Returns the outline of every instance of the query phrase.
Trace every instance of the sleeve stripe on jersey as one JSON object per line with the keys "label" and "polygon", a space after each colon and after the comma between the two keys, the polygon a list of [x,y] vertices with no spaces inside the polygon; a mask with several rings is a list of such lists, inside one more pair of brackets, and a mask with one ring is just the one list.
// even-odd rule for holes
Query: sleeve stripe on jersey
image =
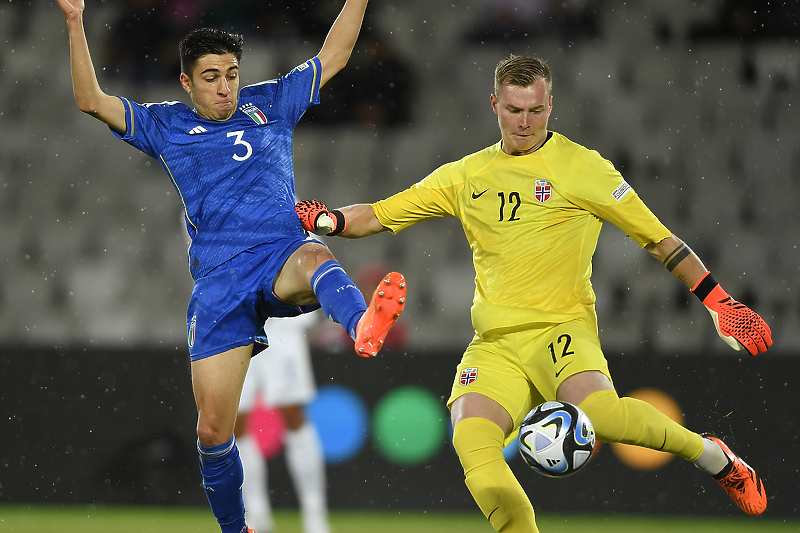
{"label": "sleeve stripe on jersey", "polygon": [[167,171],[172,182],[181,199],[184,210],[185,217],[187,221],[191,224],[195,231],[196,234],[197,230],[197,227],[191,219],[189,215],[184,197],[173,175],[173,174],[163,156],[164,155],[158,155],[164,167]]}
{"label": "sleeve stripe on jersey", "polygon": [[121,98],[125,106],[127,106],[130,119],[129,131],[127,132],[129,136],[134,137],[134,114],[132,106],[129,100],[125,98]]}
{"label": "sleeve stripe on jersey", "polygon": [[314,73],[312,82],[310,98],[308,103],[313,103],[317,80],[318,75],[316,61],[313,59],[310,60]]}

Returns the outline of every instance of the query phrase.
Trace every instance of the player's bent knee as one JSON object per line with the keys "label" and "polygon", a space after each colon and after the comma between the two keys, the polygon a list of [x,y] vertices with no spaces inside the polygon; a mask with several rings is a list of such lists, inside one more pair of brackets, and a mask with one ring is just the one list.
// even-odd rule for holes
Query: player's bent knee
{"label": "player's bent knee", "polygon": [[297,257],[298,265],[304,271],[312,273],[317,270],[320,266],[329,261],[335,260],[335,258],[330,250],[323,245],[315,243],[311,243],[301,246],[299,256]]}
{"label": "player's bent knee", "polygon": [[215,427],[210,424],[199,421],[197,428],[197,434],[200,444],[207,447],[219,445],[230,440],[233,435],[233,432],[232,428],[225,428]]}
{"label": "player's bent knee", "polygon": [[614,390],[601,390],[589,395],[579,406],[589,418],[595,430],[596,437],[603,442],[619,442],[625,432],[627,417],[624,412],[624,407],[617,394]]}
{"label": "player's bent knee", "polygon": [[469,473],[471,470],[502,456],[504,434],[501,428],[495,423],[483,418],[466,418],[456,424],[453,434],[453,445],[462,463],[465,473]]}

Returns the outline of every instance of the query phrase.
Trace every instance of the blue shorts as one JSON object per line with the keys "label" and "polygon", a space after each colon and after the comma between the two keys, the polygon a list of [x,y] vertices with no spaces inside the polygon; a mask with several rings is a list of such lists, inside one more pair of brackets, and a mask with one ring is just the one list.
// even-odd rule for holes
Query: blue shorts
{"label": "blue shorts", "polygon": [[318,303],[308,306],[299,306],[279,299],[273,292],[274,279],[292,253],[308,242],[320,242],[312,237],[283,239],[244,251],[195,281],[187,312],[187,336],[191,360],[196,361],[238,347],[254,344],[253,356],[269,346],[263,324],[270,317],[288,317],[295,316],[318,309]]}

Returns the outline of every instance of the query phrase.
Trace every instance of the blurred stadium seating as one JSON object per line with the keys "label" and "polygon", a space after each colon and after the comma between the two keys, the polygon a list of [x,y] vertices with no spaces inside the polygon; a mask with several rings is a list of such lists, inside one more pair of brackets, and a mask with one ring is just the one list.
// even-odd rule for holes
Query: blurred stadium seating
{"label": "blurred stadium seating", "polygon": [[[800,46],[795,39],[690,43],[687,28],[711,18],[708,3],[641,1],[598,0],[599,36],[569,44],[554,38],[530,38],[508,43],[465,43],[462,32],[478,21],[488,0],[445,2],[373,0],[368,21],[409,65],[416,82],[412,124],[391,130],[351,125],[325,129],[301,123],[295,137],[297,191],[300,198],[314,197],[336,206],[379,199],[419,180],[434,168],[499,140],[495,118],[488,105],[494,64],[510,52],[544,57],[555,73],[552,128],[598,151],[613,162],[664,223],[696,250],[730,293],[754,307],[772,326],[778,352],[800,354],[800,294],[800,209],[800,116],[794,96],[800,83]],[[0,342],[27,345],[185,345],[185,310],[192,284],[185,261],[187,241],[178,197],[159,165],[113,137],[103,125],[77,111],[71,92],[66,33],[61,12],[51,2],[33,2],[31,9],[13,1],[0,7],[0,170]],[[593,264],[602,339],[608,351],[632,353],[643,349],[672,354],[687,350],[725,351],[700,304],[687,302],[686,291],[618,229],[606,226]],[[404,273],[409,283],[408,329],[411,346],[466,346],[472,334],[469,322],[473,273],[466,241],[454,221],[434,221],[392,237],[384,234],[366,241],[328,241],[336,255],[352,273],[368,256]],[[119,4],[92,2],[86,14],[87,31],[103,89],[143,102],[185,98],[176,79],[133,86],[111,76],[102,58],[103,40],[119,13]],[[317,52],[319,45],[300,42],[281,51],[282,62],[255,33],[247,35],[243,72],[287,68]]]}

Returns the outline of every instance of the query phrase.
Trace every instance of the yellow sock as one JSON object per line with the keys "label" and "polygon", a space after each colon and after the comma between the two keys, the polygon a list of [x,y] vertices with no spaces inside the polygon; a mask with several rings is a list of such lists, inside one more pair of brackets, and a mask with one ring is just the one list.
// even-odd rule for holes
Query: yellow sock
{"label": "yellow sock", "polygon": [[464,469],[466,484],[477,504],[496,531],[506,533],[538,533],[532,504],[510,469],[503,456],[504,433],[500,427],[491,421],[481,418],[467,418],[460,421],[454,429],[453,443]]}
{"label": "yellow sock", "polygon": [[693,462],[699,458],[704,449],[703,440],[701,436],[688,430],[668,417],[646,402],[630,397],[619,398],[614,390],[602,390],[589,395],[579,406],[587,415],[593,424],[598,439],[605,442],[620,442],[671,453]]}

